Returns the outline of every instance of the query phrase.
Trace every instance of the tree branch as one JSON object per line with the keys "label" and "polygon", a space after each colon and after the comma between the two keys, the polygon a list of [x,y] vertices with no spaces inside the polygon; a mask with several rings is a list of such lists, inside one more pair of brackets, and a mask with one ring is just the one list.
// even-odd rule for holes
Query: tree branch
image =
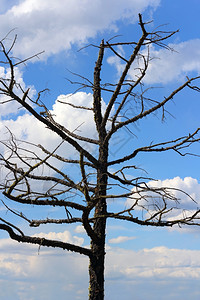
{"label": "tree branch", "polygon": [[117,98],[123,85],[125,79],[132,64],[139,52],[148,34],[144,28],[144,24],[142,21],[141,14],[140,16],[140,27],[141,27],[143,32],[142,36],[136,46],[133,52],[125,66],[125,67],[121,76],[119,80],[116,88],[108,104],[105,112],[104,117],[102,121],[102,126],[105,126],[109,117],[110,113]]}
{"label": "tree branch", "polygon": [[143,111],[139,114],[135,116],[134,117],[122,122],[120,122],[116,125],[112,127],[112,129],[108,133],[106,137],[105,141],[108,141],[114,133],[120,129],[121,128],[134,123],[141,119],[142,119],[158,110],[159,108],[164,107],[164,105],[172,99],[173,99],[173,97],[187,86],[188,86],[188,84],[195,80],[200,79],[200,76],[199,76],[189,79],[182,85],[172,92],[169,96],[159,103],[151,108],[143,112]]}
{"label": "tree branch", "polygon": [[54,240],[44,239],[46,238],[33,237],[29,236],[21,235],[16,234],[12,229],[12,228],[7,225],[3,224],[0,224],[0,229],[8,232],[11,238],[11,239],[15,240],[19,242],[34,244],[36,244],[40,246],[44,246],[57,248],[61,248],[61,249],[70,251],[85,255],[91,258],[92,254],[91,250],[78,246],[72,244]]}

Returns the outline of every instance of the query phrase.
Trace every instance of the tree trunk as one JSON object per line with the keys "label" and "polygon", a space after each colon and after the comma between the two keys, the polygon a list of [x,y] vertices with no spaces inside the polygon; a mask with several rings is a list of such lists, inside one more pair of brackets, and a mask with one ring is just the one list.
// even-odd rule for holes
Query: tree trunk
{"label": "tree trunk", "polygon": [[98,227],[98,231],[101,232],[101,238],[98,244],[93,241],[91,243],[91,248],[93,255],[90,259],[89,272],[90,279],[89,294],[89,300],[103,300],[104,298],[104,270],[105,250],[105,228],[106,220],[104,219],[102,220],[98,220],[98,222],[95,222]]}
{"label": "tree trunk", "polygon": [[94,222],[93,230],[98,237],[98,241],[91,240],[91,248],[93,255],[90,259],[89,272],[90,279],[89,296],[89,300],[104,300],[104,273],[105,251],[105,238],[106,222],[106,218],[102,217],[106,214],[107,210],[106,198],[107,190],[107,167],[108,149],[108,145],[103,145],[99,150],[99,160],[100,166],[97,172],[97,177],[96,196],[99,200],[95,207],[95,212],[94,217],[102,216],[101,218],[97,218]]}

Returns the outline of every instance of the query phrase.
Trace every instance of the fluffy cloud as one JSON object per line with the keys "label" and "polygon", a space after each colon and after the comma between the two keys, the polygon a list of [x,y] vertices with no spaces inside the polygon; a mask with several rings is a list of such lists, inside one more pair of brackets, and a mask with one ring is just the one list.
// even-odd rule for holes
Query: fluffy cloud
{"label": "fluffy cloud", "polygon": [[[150,47],[150,55],[151,59],[145,77],[143,81],[148,84],[154,84],[158,83],[163,84],[169,83],[175,81],[180,81],[184,80],[186,76],[190,75],[191,72],[200,73],[200,39],[191,40],[175,44],[167,45],[175,51],[170,51],[166,49],[162,48],[158,50],[153,47],[154,46]],[[108,63],[115,66],[119,75],[122,72],[124,65],[118,57],[110,56],[108,59]],[[142,67],[142,60],[138,60],[138,61],[130,70],[129,74],[129,78],[135,80],[138,75],[138,66]],[[124,54],[124,49],[120,47],[119,50],[120,53]],[[147,50],[143,50],[142,53],[143,55],[147,55]]]}
{"label": "fluffy cloud", "polygon": [[[196,40],[191,40],[177,44],[169,44],[169,48],[170,47],[176,51],[168,51],[167,49],[163,49],[157,50],[154,48],[150,49],[152,59],[149,65],[149,68],[146,75],[145,80],[147,84],[162,83],[164,84],[167,83],[175,81],[173,80],[180,81],[184,80],[187,75],[190,75],[191,72],[200,73],[200,39],[194,39]],[[130,72],[130,76],[132,75]]]}
{"label": "fluffy cloud", "polygon": [[[46,154],[36,146],[31,145],[33,144],[37,145],[40,144],[51,152],[60,144],[61,140],[55,133],[47,129],[43,124],[38,121],[30,114],[24,113],[16,118],[3,120],[0,121],[0,132],[5,141],[10,139],[10,134],[8,130],[9,129],[17,140],[25,141],[32,144],[25,144],[21,142],[17,142],[21,148],[20,153],[24,154],[23,148],[27,149],[27,151],[31,151],[36,154],[41,158],[45,158]],[[96,129],[94,123],[93,111],[89,110],[77,109],[69,105],[63,103],[68,102],[80,106],[92,107],[93,98],[92,94],[88,94],[80,91],[79,93],[59,96],[52,108],[51,112],[57,122],[64,126],[69,130],[79,135],[94,138],[96,137]],[[67,143],[63,143],[57,151],[56,153],[66,158],[71,158],[75,159],[79,157],[77,151]],[[54,158],[50,158],[48,162],[53,164],[54,166],[61,170],[64,168],[64,163]],[[49,175],[55,172],[44,166],[36,170],[41,174],[45,174]],[[82,141],[82,144],[87,151],[95,153],[95,146]],[[5,148],[3,144],[0,144],[0,151],[5,155],[9,155],[10,152]],[[1,167],[0,174],[1,179],[4,180],[8,171]],[[46,189],[50,188],[50,186],[41,186],[37,180],[32,187]],[[18,163],[18,167],[24,167],[23,163],[18,160],[14,161]],[[73,167],[70,165],[70,176],[73,177]],[[73,180],[77,181],[77,174],[75,179]],[[103,107],[106,105],[103,101]],[[77,168],[75,171],[77,173]]]}
{"label": "fluffy cloud", "polygon": [[12,28],[17,28],[19,35],[19,41],[15,48],[16,54],[26,56],[36,53],[41,50],[45,50],[47,55],[58,53],[59,51],[69,49],[72,43],[81,43],[94,36],[99,32],[107,29],[117,31],[116,21],[125,19],[133,22],[137,20],[139,11],[141,13],[148,7],[155,9],[159,4],[161,0],[118,0],[117,3],[113,0],[109,1],[75,0],[70,0],[66,1],[60,0],[55,1],[51,0],[23,0],[11,2],[9,6],[5,12],[5,4],[0,20],[1,34],[6,35]]}
{"label": "fluffy cloud", "polygon": [[[53,106],[52,113],[55,117],[55,120],[70,130],[79,135],[84,135],[91,138],[96,138],[96,132],[93,113],[91,110],[85,110],[73,108],[73,107],[64,103],[68,102],[77,106],[85,106],[92,109],[93,99],[93,95],[90,93],[78,92],[74,94],[65,95],[61,95],[57,98],[56,102]],[[105,104],[102,100],[102,106],[105,110]]]}
{"label": "fluffy cloud", "polygon": [[[58,97],[53,106],[51,112],[56,121],[70,130],[79,135],[84,135],[88,137],[94,138],[96,131],[94,123],[93,112],[89,110],[87,111],[80,109],[76,109],[69,105],[65,104],[65,102],[71,103],[79,106],[83,106],[92,107],[92,100],[93,102],[92,94],[88,94],[83,92],[78,92],[80,93],[66,95],[62,95]],[[5,120],[0,121],[0,130],[3,131],[3,128],[8,127],[18,139],[23,139],[30,142],[38,144],[40,143],[46,147],[51,146],[56,144],[59,140],[54,133],[49,130],[42,124],[38,121],[31,115],[25,113],[15,119]],[[102,104],[105,106],[105,103]],[[58,102],[60,101],[64,103]]]}

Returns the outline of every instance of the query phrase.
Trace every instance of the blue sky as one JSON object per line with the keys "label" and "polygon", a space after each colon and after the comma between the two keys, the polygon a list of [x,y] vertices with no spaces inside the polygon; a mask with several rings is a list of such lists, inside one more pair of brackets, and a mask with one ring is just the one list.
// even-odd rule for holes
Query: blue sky
{"label": "blue sky", "polygon": [[[77,51],[88,44],[99,44],[102,38],[108,39],[120,33],[122,39],[137,40],[140,34],[138,24],[138,13],[142,13],[145,20],[154,20],[150,25],[150,29],[166,24],[163,28],[167,30],[181,30],[168,41],[177,52],[171,52],[164,49],[151,48],[152,56],[156,58],[151,65],[145,83],[158,87],[153,91],[158,98],[166,95],[184,81],[187,75],[196,75],[200,73],[200,41],[199,24],[200,5],[198,0],[114,0],[59,0],[55,1],[49,0],[0,0],[0,35],[2,39],[12,28],[11,39],[17,32],[18,38],[14,51],[16,57],[25,58],[41,51],[46,52],[17,70],[17,78],[25,88],[31,85],[31,93],[33,94],[45,88],[50,88],[44,99],[52,110],[64,123],[67,118],[69,127],[84,122],[83,130],[91,136],[94,134],[92,120],[88,115],[74,115],[70,109],[64,111],[56,102],[57,97],[61,98],[75,91],[75,87],[70,85],[66,78],[73,78],[69,70],[89,78],[93,78],[93,69],[97,54],[96,49],[91,47]],[[200,299],[199,281],[200,277],[200,243],[199,228],[183,228],[161,229],[132,226],[122,222],[108,222],[107,237],[106,279],[105,299],[126,300],[191,299],[195,300]],[[70,299],[87,299],[88,289],[88,262],[86,258],[59,250],[41,248],[38,256],[38,247],[19,244],[8,239],[7,233],[0,233],[0,296],[1,300]],[[126,133],[117,137],[113,144],[115,148],[111,154],[115,159],[128,147],[153,141],[158,141],[190,133],[199,126],[200,95],[187,90],[179,94],[167,108],[173,116],[169,115],[163,124],[159,115],[139,124],[133,130],[137,139]],[[184,158],[172,153],[165,155],[161,154],[139,155],[137,163],[151,176],[161,180],[160,184],[167,182],[169,186],[185,189],[200,205],[200,193],[199,158],[190,156]],[[16,105],[7,105],[1,106],[0,117],[0,133],[4,138],[5,126],[9,127],[17,137],[43,144],[47,147],[53,147],[57,142],[56,138],[36,122],[24,111],[20,111],[20,119]],[[30,233],[50,238],[55,238],[86,246],[89,242],[80,226],[58,227],[51,226],[47,228],[28,229],[22,222],[17,224]],[[104,81],[116,81],[121,64],[112,59],[111,55],[107,55],[103,72]],[[81,94],[74,93],[73,101],[81,105],[92,100],[88,89]],[[45,211],[32,208],[33,212],[44,218]],[[0,216],[12,218],[2,207]],[[198,144],[193,150],[198,154],[200,149]],[[48,216],[58,213],[48,209]],[[24,212],[31,215],[30,208],[26,207]],[[67,151],[73,157],[73,151],[70,147]],[[5,70],[1,66],[0,75],[4,74]],[[1,181],[5,174],[1,171]],[[121,208],[125,203],[118,203]]]}

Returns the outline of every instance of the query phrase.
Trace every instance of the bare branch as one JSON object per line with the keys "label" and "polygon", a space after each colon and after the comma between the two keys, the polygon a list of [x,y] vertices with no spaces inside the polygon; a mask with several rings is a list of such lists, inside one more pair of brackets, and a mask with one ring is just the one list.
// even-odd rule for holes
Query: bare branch
{"label": "bare branch", "polygon": [[102,122],[102,126],[106,126],[105,125],[109,117],[110,113],[117,98],[119,94],[124,82],[130,68],[135,59],[139,52],[148,34],[144,28],[144,23],[142,22],[141,15],[140,16],[140,25],[142,29],[143,33],[143,34],[136,46],[133,52],[125,66],[125,67],[119,80],[116,88],[107,106],[105,114]]}
{"label": "bare branch", "polygon": [[90,257],[92,254],[91,250],[78,246],[72,244],[54,240],[50,240],[43,238],[27,236],[23,235],[19,235],[14,232],[11,227],[7,226],[9,225],[0,224],[0,229],[3,230],[7,231],[12,239],[17,241],[20,242],[26,243],[35,244],[42,246],[52,247],[57,248],[61,248],[61,249],[70,251],[82,254]]}
{"label": "bare branch", "polygon": [[102,120],[101,103],[101,95],[100,80],[101,82],[100,75],[103,57],[104,55],[104,41],[102,40],[100,47],[99,54],[94,70],[94,78],[93,97],[93,106],[94,118],[96,125],[97,130],[100,135],[101,129]]}
{"label": "bare branch", "polygon": [[82,218],[75,218],[59,219],[51,219],[47,218],[46,220],[32,220],[29,225],[31,227],[37,227],[41,225],[42,224],[66,224],[79,223],[77,222],[83,223]]}
{"label": "bare branch", "polygon": [[108,141],[113,134],[121,128],[130,124],[132,124],[145,117],[153,113],[164,106],[166,103],[173,99],[173,97],[187,86],[188,86],[188,84],[198,79],[200,79],[200,76],[199,76],[189,79],[182,85],[175,90],[167,97],[156,105],[149,109],[143,112],[143,111],[138,115],[134,116],[133,118],[129,118],[129,119],[123,122],[121,122],[114,126],[112,128],[108,133],[105,141]]}
{"label": "bare branch", "polygon": [[140,152],[163,152],[171,150],[173,150],[181,154],[180,151],[182,149],[190,146],[190,144],[196,142],[200,141],[200,137],[194,138],[199,132],[200,130],[200,128],[197,128],[193,133],[188,135],[188,136],[181,137],[171,141],[163,142],[157,144],[153,144],[149,146],[142,147],[135,150],[129,155],[125,156],[122,158],[114,161],[108,162],[108,166],[121,163],[129,160],[135,157]]}

